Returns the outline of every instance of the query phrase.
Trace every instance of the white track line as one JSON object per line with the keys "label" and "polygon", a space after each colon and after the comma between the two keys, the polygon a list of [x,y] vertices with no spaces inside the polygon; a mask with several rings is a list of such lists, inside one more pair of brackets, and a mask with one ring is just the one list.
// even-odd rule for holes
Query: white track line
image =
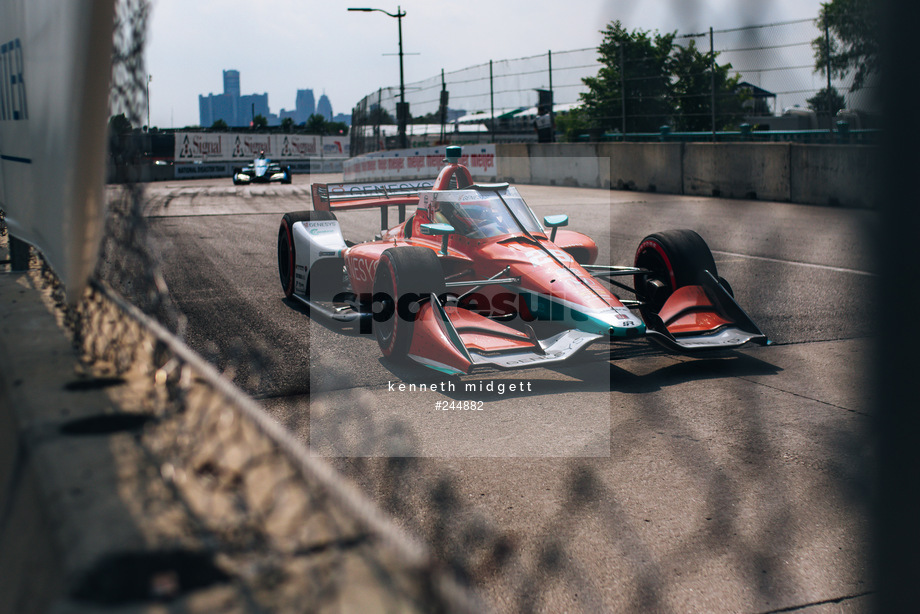
{"label": "white track line", "polygon": [[717,254],[741,258],[751,259],[790,265],[806,267],[853,274],[867,276],[876,276],[876,273],[852,269],[800,262],[777,259],[765,257],[713,250],[713,254]]}

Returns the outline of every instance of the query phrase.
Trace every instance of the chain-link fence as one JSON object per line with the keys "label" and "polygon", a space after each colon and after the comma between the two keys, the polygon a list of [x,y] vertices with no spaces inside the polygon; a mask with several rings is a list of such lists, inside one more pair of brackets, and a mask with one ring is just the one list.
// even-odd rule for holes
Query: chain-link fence
{"label": "chain-link fence", "polygon": [[[539,611],[564,603],[570,611],[600,611],[614,602],[634,611],[669,611],[668,593],[682,582],[668,566],[691,569],[729,558],[754,596],[772,597],[777,590],[761,578],[781,574],[782,562],[793,554],[794,535],[787,508],[802,494],[782,481],[792,446],[764,435],[779,427],[772,398],[753,396],[735,380],[723,385],[726,402],[746,409],[726,426],[738,436],[745,462],[739,471],[684,419],[685,398],[649,396],[661,383],[609,370],[623,397],[651,399],[636,406],[634,420],[621,426],[615,461],[634,455],[639,441],[659,441],[647,451],[650,469],[666,455],[700,487],[697,514],[708,522],[690,544],[678,539],[656,552],[650,519],[636,521],[626,504],[633,491],[668,497],[654,472],[637,477],[625,494],[604,481],[611,468],[589,459],[566,459],[556,475],[550,463],[523,459],[516,468],[524,477],[511,494],[465,489],[447,467],[408,455],[377,459],[341,458],[337,465],[399,519],[402,529],[426,543],[423,547],[377,512],[360,493],[341,485],[329,466],[311,457],[257,405],[176,340],[185,334],[185,317],[171,297],[160,269],[167,249],[150,232],[149,196],[140,184],[111,187],[109,217],[94,282],[77,308],[68,308],[50,272],[45,275],[67,316],[83,358],[102,379],[136,382],[130,423],[141,465],[154,475],[129,494],[146,509],[158,508],[162,525],[184,532],[164,564],[153,556],[143,565],[118,559],[90,573],[80,590],[85,600],[110,603],[106,587],[136,583],[138,574],[159,597],[175,597],[206,570],[204,582],[226,585],[242,611],[360,610],[361,603],[395,611],[460,611],[480,608],[449,577],[481,586],[493,581],[494,600],[508,611]],[[450,106],[488,114],[487,131],[531,130],[525,115],[507,113],[535,105],[538,90],[552,91],[557,105],[575,104],[584,90],[582,79],[597,73],[596,49],[582,49],[480,65],[413,84],[407,92],[416,116],[439,112],[442,88],[449,91]],[[763,101],[772,115],[807,99],[825,85],[810,63],[816,28],[808,21],[713,33],[713,46],[749,83],[776,95]],[[141,59],[147,19],[146,0],[121,0],[116,37],[113,113],[124,112],[134,125],[140,123],[146,74]],[[377,91],[362,101],[366,126],[381,128],[395,111],[398,88]],[[541,505],[550,510],[543,521],[524,533],[509,528],[514,506]],[[257,347],[241,347],[228,371],[250,369],[259,376],[267,363]],[[832,450],[858,444],[858,437],[848,432],[809,439],[807,449]],[[601,570],[590,566],[584,552],[599,539],[617,554]],[[484,496],[507,499],[505,517],[486,518],[475,502]],[[734,372],[754,377],[772,374],[771,366],[746,358]],[[376,408],[358,403],[340,410],[337,419],[363,418]],[[770,502],[757,506],[757,523],[737,510],[746,499],[762,496]],[[609,596],[603,575],[628,577],[624,594]],[[708,33],[680,37],[677,42],[708,48]],[[862,468],[844,474],[842,482],[862,486]],[[679,363],[662,380],[670,384],[686,378]],[[810,580],[781,578],[804,595]],[[623,118],[612,114],[603,130],[616,130]],[[786,50],[794,50],[794,60],[776,61]],[[725,535],[742,535],[726,546]],[[371,601],[348,602],[356,594]],[[613,466],[628,473],[628,463]]]}
{"label": "chain-link fence", "polygon": [[[717,69],[706,63],[690,64],[679,77],[681,81],[696,84],[688,90],[674,87],[677,76],[650,71],[652,56],[613,52],[611,62],[620,82],[612,84],[619,93],[607,113],[595,113],[576,122],[564,117],[580,104],[588,88],[583,79],[596,77],[603,65],[595,48],[548,52],[537,56],[492,61],[406,84],[406,98],[414,123],[407,127],[410,144],[522,141],[535,140],[533,121],[542,100],[552,99],[557,120],[557,135],[564,140],[617,138],[651,132],[657,137],[659,126],[669,124],[672,129],[713,133],[750,123],[755,130],[786,131],[826,130],[834,126],[834,115],[840,107],[853,111],[844,116],[853,130],[876,126],[871,114],[875,85],[872,79],[853,91],[853,73],[822,69],[816,68],[815,42],[832,36],[814,18],[688,34],[675,33],[672,57],[692,46],[705,57],[713,52]],[[396,146],[394,121],[400,88],[392,85],[368,94],[353,108],[352,153],[358,154]],[[721,66],[738,82],[729,89],[721,86],[711,75]],[[664,80],[658,92],[651,95],[643,85],[654,79]],[[664,111],[655,113],[656,103],[662,103]]]}
{"label": "chain-link fence", "polygon": [[[86,291],[80,297],[66,297],[62,282],[34,249],[28,264],[32,284],[47,293],[69,331],[80,362],[81,386],[108,390],[119,410],[66,422],[60,429],[61,437],[96,437],[113,451],[119,476],[118,491],[110,496],[135,511],[133,516],[146,540],[147,550],[108,553],[74,579],[66,598],[90,608],[171,602],[184,611],[357,611],[478,612],[484,608],[437,563],[428,547],[401,529],[325,461],[309,454],[304,446],[233,383],[184,344],[185,318],[171,297],[161,270],[164,249],[148,223],[150,201],[142,184],[128,183],[107,188],[108,212],[98,265]],[[114,35],[111,116],[122,112],[134,124],[144,108],[145,70],[143,56],[149,10],[148,0],[117,0]],[[243,351],[237,362],[248,366],[262,364],[252,351]],[[0,209],[0,249],[7,250],[7,232]]]}

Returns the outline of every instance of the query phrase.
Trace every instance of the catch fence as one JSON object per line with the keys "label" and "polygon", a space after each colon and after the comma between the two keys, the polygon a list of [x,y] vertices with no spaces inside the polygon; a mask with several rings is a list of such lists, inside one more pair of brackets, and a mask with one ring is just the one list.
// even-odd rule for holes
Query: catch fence
{"label": "catch fence", "polygon": [[[663,83],[657,98],[648,96],[646,82],[655,79],[675,79],[650,72],[651,57],[619,53],[615,68],[621,77],[619,100],[612,101],[611,112],[576,121],[565,116],[579,106],[588,88],[583,80],[597,76],[602,65],[597,47],[552,52],[528,57],[491,61],[406,84],[406,100],[409,106],[408,146],[537,140],[532,124],[542,101],[552,99],[558,140],[635,140],[655,138],[661,125],[670,125],[673,131],[701,132],[700,138],[713,141],[722,130],[738,131],[744,122],[758,131],[825,130],[836,127],[836,108],[829,114],[819,93],[837,90],[846,109],[871,109],[875,82],[871,81],[852,91],[853,73],[827,78],[827,71],[815,69],[815,43],[827,35],[814,18],[684,34],[674,33],[674,51],[694,46],[700,53],[714,52],[717,66],[729,66],[728,77],[738,76],[738,87],[728,94],[718,88],[710,67],[704,65],[682,76],[685,80],[699,84],[693,91],[677,91]],[[397,85],[380,88],[364,97],[353,109],[352,155],[398,147],[396,109],[401,89]],[[842,114],[851,131],[874,127],[872,117],[863,112]],[[664,101],[681,110],[680,117],[654,110]],[[741,91],[741,111],[726,108],[725,96],[736,97]]]}

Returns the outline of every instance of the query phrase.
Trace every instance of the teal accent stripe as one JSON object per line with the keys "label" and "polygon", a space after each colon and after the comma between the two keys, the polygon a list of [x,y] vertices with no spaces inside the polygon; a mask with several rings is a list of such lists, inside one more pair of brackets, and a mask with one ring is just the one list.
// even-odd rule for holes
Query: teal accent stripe
{"label": "teal accent stripe", "polygon": [[[590,314],[573,309],[547,296],[524,291],[519,291],[529,308],[538,318],[553,321],[566,323],[581,331],[597,334],[611,335],[617,337],[628,337],[643,334],[646,329],[644,323],[634,327],[617,327],[604,320],[595,317]],[[534,296],[536,300],[536,306],[533,301]]]}

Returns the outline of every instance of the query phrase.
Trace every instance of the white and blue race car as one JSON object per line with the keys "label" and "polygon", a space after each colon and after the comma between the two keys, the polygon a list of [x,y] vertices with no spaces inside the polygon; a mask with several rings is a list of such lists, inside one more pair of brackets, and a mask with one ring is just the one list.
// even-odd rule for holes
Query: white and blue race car
{"label": "white and blue race car", "polygon": [[268,183],[277,181],[283,184],[290,184],[292,181],[292,174],[289,166],[283,166],[266,158],[260,153],[259,157],[254,160],[252,164],[242,167],[234,168],[232,177],[234,185],[247,185],[253,183]]}

